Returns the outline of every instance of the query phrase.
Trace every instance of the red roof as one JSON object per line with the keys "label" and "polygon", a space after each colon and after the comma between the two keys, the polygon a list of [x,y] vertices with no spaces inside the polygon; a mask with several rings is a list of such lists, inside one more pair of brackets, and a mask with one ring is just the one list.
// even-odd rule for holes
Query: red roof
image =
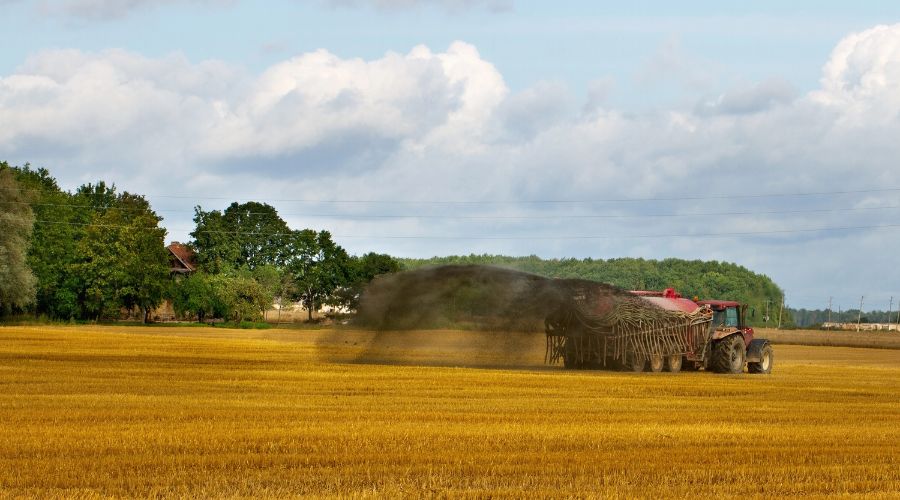
{"label": "red roof", "polygon": [[174,242],[166,247],[170,253],[174,258],[172,261],[173,266],[172,271],[175,272],[190,273],[196,271],[195,255],[193,251],[185,245],[178,242]]}

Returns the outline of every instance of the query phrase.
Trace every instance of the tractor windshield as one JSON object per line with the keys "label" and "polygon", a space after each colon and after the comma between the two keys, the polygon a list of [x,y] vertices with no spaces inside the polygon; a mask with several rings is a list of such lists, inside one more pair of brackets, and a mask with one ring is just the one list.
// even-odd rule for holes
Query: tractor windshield
{"label": "tractor windshield", "polygon": [[739,328],[738,309],[735,307],[729,307],[723,310],[714,312],[714,324],[718,327],[732,327]]}

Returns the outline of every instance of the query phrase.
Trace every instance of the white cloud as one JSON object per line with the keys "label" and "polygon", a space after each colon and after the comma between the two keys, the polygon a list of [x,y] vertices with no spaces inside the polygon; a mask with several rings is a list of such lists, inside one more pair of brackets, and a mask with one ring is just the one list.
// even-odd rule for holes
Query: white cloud
{"label": "white cloud", "polygon": [[874,120],[884,123],[895,121],[900,107],[900,46],[899,25],[881,25],[871,29],[848,36],[837,45],[824,69],[821,81],[822,89],[812,95],[816,102],[846,111],[847,119],[863,122]]}
{"label": "white cloud", "polygon": [[[841,40],[823,69],[822,88],[802,96],[777,78],[730,91],[695,108],[660,110],[636,114],[609,109],[603,102],[611,83],[601,81],[582,102],[561,84],[544,82],[519,92],[510,92],[501,74],[470,45],[458,41],[441,53],[419,46],[405,54],[389,53],[375,60],[344,59],[323,50],[287,59],[256,76],[216,61],[193,63],[178,55],[156,59],[121,51],[52,51],[36,54],[0,84],[0,157],[47,166],[69,186],[101,176],[128,190],[149,193],[183,193],[239,199],[333,199],[397,201],[472,200],[593,200],[654,197],[698,197],[748,193],[836,191],[900,186],[896,160],[900,155],[900,48],[900,24],[861,32]],[[777,234],[753,238],[675,239],[552,240],[552,236],[716,233],[892,223],[897,211],[881,210],[763,214],[758,212],[854,207],[862,196],[788,198],[549,205],[310,205],[284,202],[279,207],[296,226],[316,225],[346,236],[407,234],[547,237],[537,241],[343,240],[353,250],[373,249],[408,254],[496,251],[519,254],[719,258],[737,261],[772,275],[795,293],[823,275],[846,276],[842,268],[855,260],[867,260],[875,270],[860,270],[859,280],[900,280],[896,265],[887,265],[884,249],[900,244],[896,232],[882,231],[841,238],[813,233]],[[747,211],[756,215],[704,217],[493,220],[415,219],[332,219],[313,214],[525,215],[586,214],[625,215]],[[161,198],[176,211],[168,216],[174,227],[190,228],[190,204],[217,202],[189,199],[183,207]],[[894,205],[895,193],[865,196],[865,207]],[[819,268],[810,264],[810,253],[829,251]],[[176,229],[173,236],[183,238],[188,230]]]}

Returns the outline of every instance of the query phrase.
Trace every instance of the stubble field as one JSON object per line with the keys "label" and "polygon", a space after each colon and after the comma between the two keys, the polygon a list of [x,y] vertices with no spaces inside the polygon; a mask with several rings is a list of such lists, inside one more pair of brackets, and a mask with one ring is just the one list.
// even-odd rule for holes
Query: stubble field
{"label": "stubble field", "polygon": [[345,330],[284,330],[244,331],[196,328],[61,327],[0,327],[0,496],[188,496],[201,497],[322,496],[439,496],[776,497],[787,495],[889,497],[900,496],[900,350],[777,345],[773,375],[643,374],[608,372],[570,372],[542,366],[542,336],[447,331],[383,334]]}

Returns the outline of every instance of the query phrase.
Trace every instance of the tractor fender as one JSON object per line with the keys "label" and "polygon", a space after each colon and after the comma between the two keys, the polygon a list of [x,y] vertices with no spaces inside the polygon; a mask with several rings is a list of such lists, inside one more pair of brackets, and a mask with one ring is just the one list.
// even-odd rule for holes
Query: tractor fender
{"label": "tractor fender", "polygon": [[712,332],[711,340],[719,340],[737,333],[741,333],[741,330],[731,327],[727,327],[725,328],[717,328]]}
{"label": "tractor fender", "polygon": [[761,354],[765,346],[770,344],[767,339],[753,339],[747,348],[747,353],[746,358],[747,362],[761,362]]}

